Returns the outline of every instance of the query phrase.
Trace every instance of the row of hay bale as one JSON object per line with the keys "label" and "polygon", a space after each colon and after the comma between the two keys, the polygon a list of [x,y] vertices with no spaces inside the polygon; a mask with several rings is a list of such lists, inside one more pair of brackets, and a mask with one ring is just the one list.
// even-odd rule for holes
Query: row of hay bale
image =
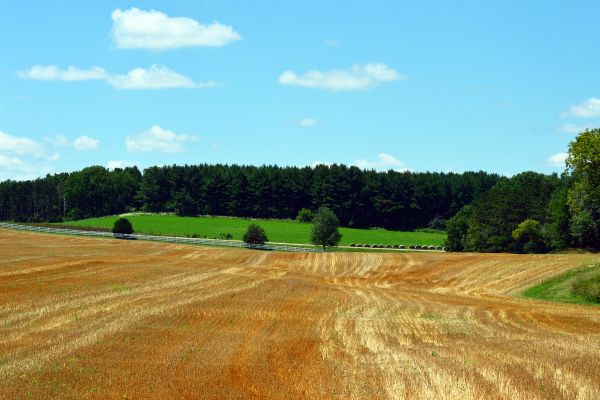
{"label": "row of hay bale", "polygon": [[362,248],[367,248],[390,249],[398,249],[421,250],[445,250],[444,246],[422,245],[424,246],[418,245],[407,245],[409,246],[401,245],[393,245],[371,244],[359,244],[351,243],[349,247]]}

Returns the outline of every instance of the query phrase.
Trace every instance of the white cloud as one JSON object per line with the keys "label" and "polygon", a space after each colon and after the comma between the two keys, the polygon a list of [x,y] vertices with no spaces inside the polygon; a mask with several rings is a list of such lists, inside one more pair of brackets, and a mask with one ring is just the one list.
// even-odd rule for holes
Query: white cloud
{"label": "white cloud", "polygon": [[36,166],[24,162],[20,157],[14,156],[10,156],[0,153],[0,181],[9,179],[14,180],[20,180],[33,178],[37,176]]}
{"label": "white cloud", "polygon": [[316,70],[312,70],[307,72],[302,75],[298,75],[292,71],[286,71],[278,78],[279,84],[322,89],[335,91],[363,90],[372,88],[382,83],[406,79],[406,76],[400,75],[393,69],[381,63],[370,63],[363,66],[355,65],[349,70],[334,70],[323,72]]}
{"label": "white cloud", "polygon": [[63,134],[60,134],[53,137],[44,137],[44,141],[50,143],[53,147],[58,148],[67,148],[71,147],[78,151],[93,150],[97,148],[100,141],[87,136],[81,136],[77,138],[71,143],[69,139]]}
{"label": "white cloud", "polygon": [[195,46],[206,46],[219,47],[241,39],[241,35],[231,27],[217,22],[205,25],[200,23],[193,19],[184,17],[171,17],[159,11],[153,10],[147,11],[136,8],[131,8],[127,10],[115,9],[112,13],[112,35],[117,48],[126,49],[138,48],[156,50],[162,50]]}
{"label": "white cloud", "polygon": [[340,44],[339,42],[335,40],[328,39],[324,41],[324,45],[325,44],[332,47],[336,47],[340,46]]}
{"label": "white cloud", "polygon": [[24,79],[75,81],[94,80],[103,80],[116,89],[158,89],[181,88],[205,88],[222,86],[220,84],[212,81],[202,82],[195,82],[190,78],[184,75],[178,73],[164,66],[152,65],[148,69],[140,68],[131,69],[126,75],[110,74],[102,69],[97,67],[103,73],[93,73],[90,71],[78,70],[71,66],[66,70],[60,70],[57,66],[50,66],[35,66],[28,70],[16,72],[18,76]]}
{"label": "white cloud", "polygon": [[595,124],[582,124],[566,123],[557,128],[559,129],[558,130],[565,133],[578,134],[586,130],[587,129],[591,129],[599,125],[600,125],[600,124],[593,125]]}
{"label": "white cloud", "polygon": [[93,150],[97,148],[98,146],[99,141],[96,139],[91,138],[87,136],[81,136],[79,137],[73,141],[73,148],[78,151],[82,151]]}
{"label": "white cloud", "polygon": [[45,80],[49,81],[53,80],[74,81],[97,80],[103,80],[107,79],[108,75],[104,69],[96,66],[86,70],[70,66],[65,71],[54,65],[50,65],[46,66],[42,65],[36,65],[28,69],[16,72],[20,78],[25,79]]}
{"label": "white cloud", "polygon": [[562,114],[562,116],[568,116],[585,118],[600,117],[600,98],[595,98],[593,97],[588,99],[582,103],[575,105],[571,106],[567,111]]}
{"label": "white cloud", "polygon": [[549,157],[546,161],[546,165],[553,167],[565,167],[565,162],[569,154],[565,153],[559,153]]}
{"label": "white cloud", "polygon": [[164,129],[159,126],[153,126],[147,131],[136,135],[128,136],[125,141],[128,151],[136,152],[157,151],[168,153],[178,153],[184,151],[183,143],[199,140],[196,136],[190,135],[180,134]]}
{"label": "white cloud", "polygon": [[69,141],[65,135],[59,134],[60,135],[56,135],[52,138],[48,137],[44,137],[44,141],[50,143],[53,147],[58,148],[64,148],[69,147],[70,144]]}
{"label": "white cloud", "polygon": [[364,159],[358,160],[353,164],[362,169],[389,170],[395,170],[401,172],[411,171],[403,162],[390,155],[383,153],[377,155],[376,160],[372,161]]}
{"label": "white cloud", "polygon": [[15,180],[30,179],[44,175],[52,171],[52,167],[49,162],[54,161],[61,157],[57,152],[50,155],[46,154],[42,145],[38,142],[30,138],[13,136],[0,131],[0,180],[11,179]]}
{"label": "white cloud", "polygon": [[127,167],[132,167],[137,165],[138,163],[137,162],[133,162],[121,160],[111,160],[107,162],[106,166],[109,170],[113,170],[117,168],[123,169]]}
{"label": "white cloud", "polygon": [[299,125],[303,127],[310,127],[314,126],[318,124],[318,122],[316,119],[312,118],[304,118],[299,121]]}
{"label": "white cloud", "polygon": [[108,78],[108,83],[112,86],[118,89],[156,89],[179,88],[193,88],[214,87],[219,86],[217,83],[211,82],[196,83],[188,77],[171,70],[163,66],[152,65],[149,69],[137,68],[130,71],[125,75],[113,75]]}
{"label": "white cloud", "polygon": [[30,138],[13,136],[0,131],[0,154],[3,153],[9,155],[15,155],[20,156],[25,155],[32,156],[36,158],[44,158],[44,149],[40,143]]}

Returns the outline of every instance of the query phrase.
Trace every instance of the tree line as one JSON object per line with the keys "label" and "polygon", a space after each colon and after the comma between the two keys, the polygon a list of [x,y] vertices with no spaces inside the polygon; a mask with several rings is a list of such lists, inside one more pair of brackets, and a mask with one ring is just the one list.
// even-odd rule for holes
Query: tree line
{"label": "tree line", "polygon": [[111,170],[96,165],[76,172],[56,174],[29,181],[5,181],[0,183],[0,219],[30,222],[52,222],[118,214],[131,211],[174,212],[182,216],[211,215],[262,218],[306,219],[320,207],[326,207],[336,215],[341,226],[360,227],[376,227],[405,230],[427,227],[446,230],[448,234],[446,246],[449,251],[504,252],[546,252],[572,247],[600,249],[600,128],[583,132],[570,144],[565,171],[562,175],[525,172],[509,178],[483,172],[448,173],[378,172],[340,165],[305,167],[214,165],[197,165],[150,167],[141,172],[135,167]]}
{"label": "tree line", "polygon": [[600,249],[600,129],[583,131],[570,145],[566,164],[567,168],[561,176],[525,172],[510,178],[500,180],[488,191],[476,197],[472,203],[462,208],[447,224],[447,248],[452,251],[537,253],[559,250],[572,247],[592,249]]}
{"label": "tree line", "polygon": [[338,165],[309,167],[214,165],[197,165],[150,167],[141,172],[135,167],[110,170],[96,165],[76,172],[56,174],[29,181],[5,181],[0,184],[0,219],[29,222],[52,222],[118,214],[131,211],[174,212],[182,216],[203,215],[293,219],[304,208],[316,211],[320,207],[325,206],[336,214],[342,226],[369,227],[409,230],[430,226],[443,230],[446,220],[505,178],[485,172],[446,173],[380,172],[363,170],[353,166]]}

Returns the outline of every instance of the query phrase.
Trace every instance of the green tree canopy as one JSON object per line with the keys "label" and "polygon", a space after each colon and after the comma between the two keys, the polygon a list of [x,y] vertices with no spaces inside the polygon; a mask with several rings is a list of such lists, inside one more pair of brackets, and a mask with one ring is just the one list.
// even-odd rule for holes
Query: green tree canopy
{"label": "green tree canopy", "polygon": [[468,223],[473,211],[473,206],[467,205],[462,208],[456,215],[447,222],[447,236],[445,246],[447,251],[458,252],[465,250],[468,230]]}
{"label": "green tree canopy", "polygon": [[512,231],[512,236],[516,243],[518,250],[527,253],[541,253],[547,251],[547,245],[543,235],[542,226],[539,222],[533,219],[527,219],[518,225],[516,229]]}
{"label": "green tree canopy", "polygon": [[243,237],[243,241],[250,244],[265,244],[268,240],[267,236],[263,228],[259,226],[259,225],[255,223],[251,223],[248,227],[246,232]]}
{"label": "green tree canopy", "polygon": [[297,221],[300,222],[307,223],[311,223],[314,217],[314,213],[309,209],[305,208],[302,208],[299,212],[296,218]]}
{"label": "green tree canopy", "polygon": [[331,210],[326,207],[320,207],[315,215],[312,223],[311,236],[311,243],[322,246],[325,252],[326,247],[337,246],[342,236],[339,232],[338,228],[339,226],[339,221],[336,215]]}
{"label": "green tree canopy", "polygon": [[569,146],[569,152],[566,162],[567,168],[572,174],[574,183],[568,193],[567,201],[571,215],[571,234],[579,246],[596,248],[600,248],[600,129],[584,130]]}
{"label": "green tree canopy", "polygon": [[115,221],[112,232],[114,233],[121,234],[132,234],[134,231],[131,223],[127,218],[121,217]]}
{"label": "green tree canopy", "polygon": [[501,181],[486,193],[478,197],[473,204],[473,211],[468,223],[468,232],[464,249],[468,251],[493,252],[518,252],[522,251],[512,237],[512,233],[523,220],[530,219],[546,222],[548,205],[553,194],[558,186],[559,180],[556,175],[548,176],[533,172],[525,172],[506,180]]}

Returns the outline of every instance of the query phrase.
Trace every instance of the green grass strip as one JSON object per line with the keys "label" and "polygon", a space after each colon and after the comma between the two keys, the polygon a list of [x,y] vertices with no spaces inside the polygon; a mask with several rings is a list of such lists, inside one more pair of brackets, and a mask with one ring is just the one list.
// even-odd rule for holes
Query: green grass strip
{"label": "green grass strip", "polygon": [[576,279],[591,276],[600,272],[600,265],[584,266],[551,278],[541,283],[526,290],[521,294],[525,297],[542,300],[567,303],[594,305],[600,305],[572,293],[572,284]]}
{"label": "green grass strip", "polygon": [[[126,216],[131,222],[136,233],[153,234],[173,236],[183,236],[195,234],[208,238],[220,238],[222,234],[231,234],[233,239],[241,240],[250,222],[256,222],[264,228],[270,242],[309,244],[311,225],[289,220],[255,220],[227,217],[180,217],[173,215],[157,215],[130,215]],[[381,229],[365,229],[339,228],[342,235],[341,245],[348,245],[352,243],[391,245],[427,245],[442,246],[447,236],[443,233],[412,232],[392,231]],[[98,228],[111,229],[118,216],[110,216],[63,223],[61,225],[77,226],[84,228]]]}

